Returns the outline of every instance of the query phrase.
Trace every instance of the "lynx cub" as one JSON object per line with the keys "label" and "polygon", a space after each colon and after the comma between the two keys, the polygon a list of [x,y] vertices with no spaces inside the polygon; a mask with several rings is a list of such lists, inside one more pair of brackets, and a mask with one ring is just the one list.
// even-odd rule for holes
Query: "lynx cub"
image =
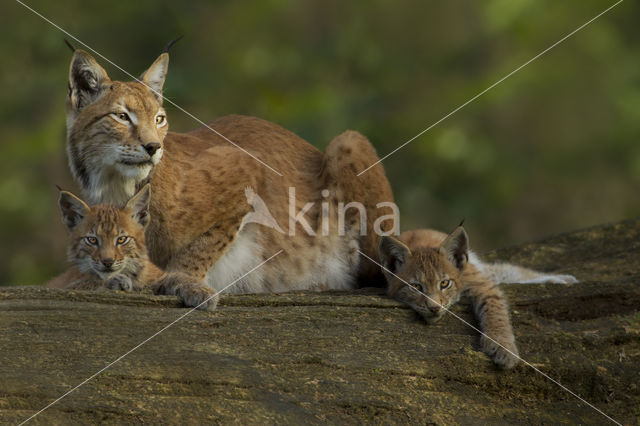
{"label": "lynx cub", "polygon": [[[74,264],[70,269],[47,284],[47,287],[75,289],[92,289],[105,288],[130,291],[154,284],[166,278],[167,274],[149,260],[145,240],[145,229],[150,219],[149,211],[150,185],[146,185],[131,198],[122,209],[110,204],[101,204],[90,207],[77,197],[69,192],[61,191],[59,201],[63,219],[70,233],[70,243],[68,249],[68,259]],[[181,281],[179,276],[174,276],[178,288],[190,288],[191,294],[202,287],[185,278]],[[210,296],[197,294],[198,300]],[[216,303],[218,298],[213,298],[210,303]],[[157,284],[151,288],[157,293]],[[209,294],[216,294],[210,289]]]}
{"label": "lynx cub", "polygon": [[387,291],[389,296],[406,304],[416,311],[429,323],[437,322],[459,299],[462,293],[466,291],[471,297],[474,310],[482,331],[481,346],[484,353],[491,357],[494,363],[503,368],[512,368],[518,363],[518,351],[510,322],[507,304],[502,292],[497,284],[487,279],[473,264],[469,263],[469,247],[467,234],[460,225],[443,242],[439,237],[440,233],[434,231],[419,238],[415,238],[411,231],[400,236],[408,245],[392,237],[382,237],[379,247],[379,255],[386,270],[384,272],[388,282]]}

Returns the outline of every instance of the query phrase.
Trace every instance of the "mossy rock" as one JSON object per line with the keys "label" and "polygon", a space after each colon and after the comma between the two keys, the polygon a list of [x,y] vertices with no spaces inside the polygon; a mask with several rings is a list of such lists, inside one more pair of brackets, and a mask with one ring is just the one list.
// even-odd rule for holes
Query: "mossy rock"
{"label": "mossy rock", "polygon": [[[538,369],[614,419],[627,425],[640,423],[640,221],[636,220],[565,234],[487,254],[487,259],[511,261],[537,268],[575,274],[582,282],[574,285],[505,285],[521,355],[530,365],[521,364],[512,371],[499,371],[478,348],[478,334],[450,315],[433,325],[426,325],[415,313],[374,290],[340,293],[223,296],[217,312],[187,312],[175,298],[116,292],[75,292],[34,287],[0,288],[0,348],[0,422],[18,424],[156,333],[160,333],[33,419],[33,424],[144,423],[204,424],[209,423],[401,423],[472,424],[557,423],[606,424],[607,418],[531,367]],[[475,325],[465,300],[453,311]]]}

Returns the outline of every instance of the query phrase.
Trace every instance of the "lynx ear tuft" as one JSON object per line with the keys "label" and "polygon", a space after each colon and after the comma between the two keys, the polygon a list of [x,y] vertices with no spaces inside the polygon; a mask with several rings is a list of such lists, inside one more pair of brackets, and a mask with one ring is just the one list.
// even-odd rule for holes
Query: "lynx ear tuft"
{"label": "lynx ear tuft", "polygon": [[72,59],[69,72],[69,94],[73,107],[78,110],[94,102],[100,96],[111,81],[106,72],[91,55],[82,50],[75,50]]}
{"label": "lynx ear tuft", "polygon": [[149,68],[149,69],[142,74],[139,79],[150,88],[154,96],[161,105],[163,100],[162,93],[163,87],[168,69],[169,59],[169,53],[163,52],[154,62]]}
{"label": "lynx ear tuft", "polygon": [[64,42],[71,51],[74,52],[76,51],[76,49],[71,43],[68,39],[64,38]]}
{"label": "lynx ear tuft", "polygon": [[185,36],[181,35],[179,36],[168,43],[162,52],[163,53],[169,53],[170,49],[179,41]]}
{"label": "lynx ear tuft", "polygon": [[464,268],[468,261],[469,255],[469,242],[467,233],[462,226],[458,226],[445,240],[440,247],[441,252],[447,256],[448,260],[456,266],[460,271]]}
{"label": "lynx ear tuft", "polygon": [[63,217],[63,222],[67,227],[69,231],[76,227],[84,218],[90,210],[89,206],[76,196],[67,191],[61,191],[60,194],[58,203]]}
{"label": "lynx ear tuft", "polygon": [[394,274],[398,272],[406,262],[411,253],[408,247],[403,243],[397,239],[390,236],[382,236],[380,240],[378,253],[381,262],[384,267],[383,271],[387,276],[390,272]]}
{"label": "lynx ear tuft", "polygon": [[151,188],[150,184],[146,184],[143,188],[128,201],[125,208],[131,211],[131,217],[144,227],[146,227],[150,221],[149,208],[151,193]]}

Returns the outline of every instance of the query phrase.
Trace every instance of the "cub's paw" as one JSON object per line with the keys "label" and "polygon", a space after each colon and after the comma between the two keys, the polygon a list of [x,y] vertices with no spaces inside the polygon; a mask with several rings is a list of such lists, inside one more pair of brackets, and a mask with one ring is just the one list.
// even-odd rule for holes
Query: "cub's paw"
{"label": "cub's paw", "polygon": [[492,340],[483,334],[481,337],[481,343],[482,351],[491,358],[498,367],[505,369],[513,368],[519,361],[519,355],[517,347],[513,341],[505,342],[495,338]]}
{"label": "cub's paw", "polygon": [[116,275],[106,280],[106,287],[111,290],[120,290],[130,292],[134,290],[134,286],[132,281],[130,277],[123,275]]}

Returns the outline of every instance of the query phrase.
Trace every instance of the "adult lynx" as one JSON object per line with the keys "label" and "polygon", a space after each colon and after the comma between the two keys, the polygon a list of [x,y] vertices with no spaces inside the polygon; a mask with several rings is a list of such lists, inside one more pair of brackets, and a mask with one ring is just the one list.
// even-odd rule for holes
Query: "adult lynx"
{"label": "adult lynx", "polygon": [[[374,262],[360,259],[358,249],[376,260],[379,236],[372,230],[376,220],[394,213],[391,208],[379,208],[379,203],[394,201],[391,190],[380,163],[368,171],[365,179],[355,175],[378,160],[375,150],[362,134],[348,131],[335,138],[322,153],[299,137],[277,125],[255,118],[240,116],[228,116],[211,122],[209,126],[233,141],[241,150],[205,127],[184,134],[168,132],[168,123],[161,96],[169,61],[168,53],[163,53],[136,82],[112,81],[102,67],[87,52],[76,50],[71,61],[67,104],[67,153],[72,173],[90,202],[122,205],[148,182],[153,190],[146,236],[150,259],[169,273],[156,289],[161,294],[178,294],[175,276],[189,276],[194,281],[219,291],[274,254],[281,253],[260,268],[239,280],[228,290],[238,292],[274,292],[311,289],[348,289],[354,287],[358,278],[366,280],[380,273]],[[275,221],[282,226],[289,224],[289,232],[284,234],[273,228],[242,221],[253,210],[244,197],[246,187],[251,187],[269,207]],[[342,203],[359,202],[366,211],[365,236],[360,233],[360,215],[347,215],[345,232],[337,232],[337,207]],[[318,228],[325,203],[330,214],[329,233],[311,232],[304,220]],[[203,291],[194,289],[194,294],[181,294],[187,305],[198,305]],[[292,220],[290,197],[292,187],[295,193],[294,216]],[[246,152],[269,165],[272,169],[263,166]],[[390,229],[392,224],[384,223],[380,229]]]}

